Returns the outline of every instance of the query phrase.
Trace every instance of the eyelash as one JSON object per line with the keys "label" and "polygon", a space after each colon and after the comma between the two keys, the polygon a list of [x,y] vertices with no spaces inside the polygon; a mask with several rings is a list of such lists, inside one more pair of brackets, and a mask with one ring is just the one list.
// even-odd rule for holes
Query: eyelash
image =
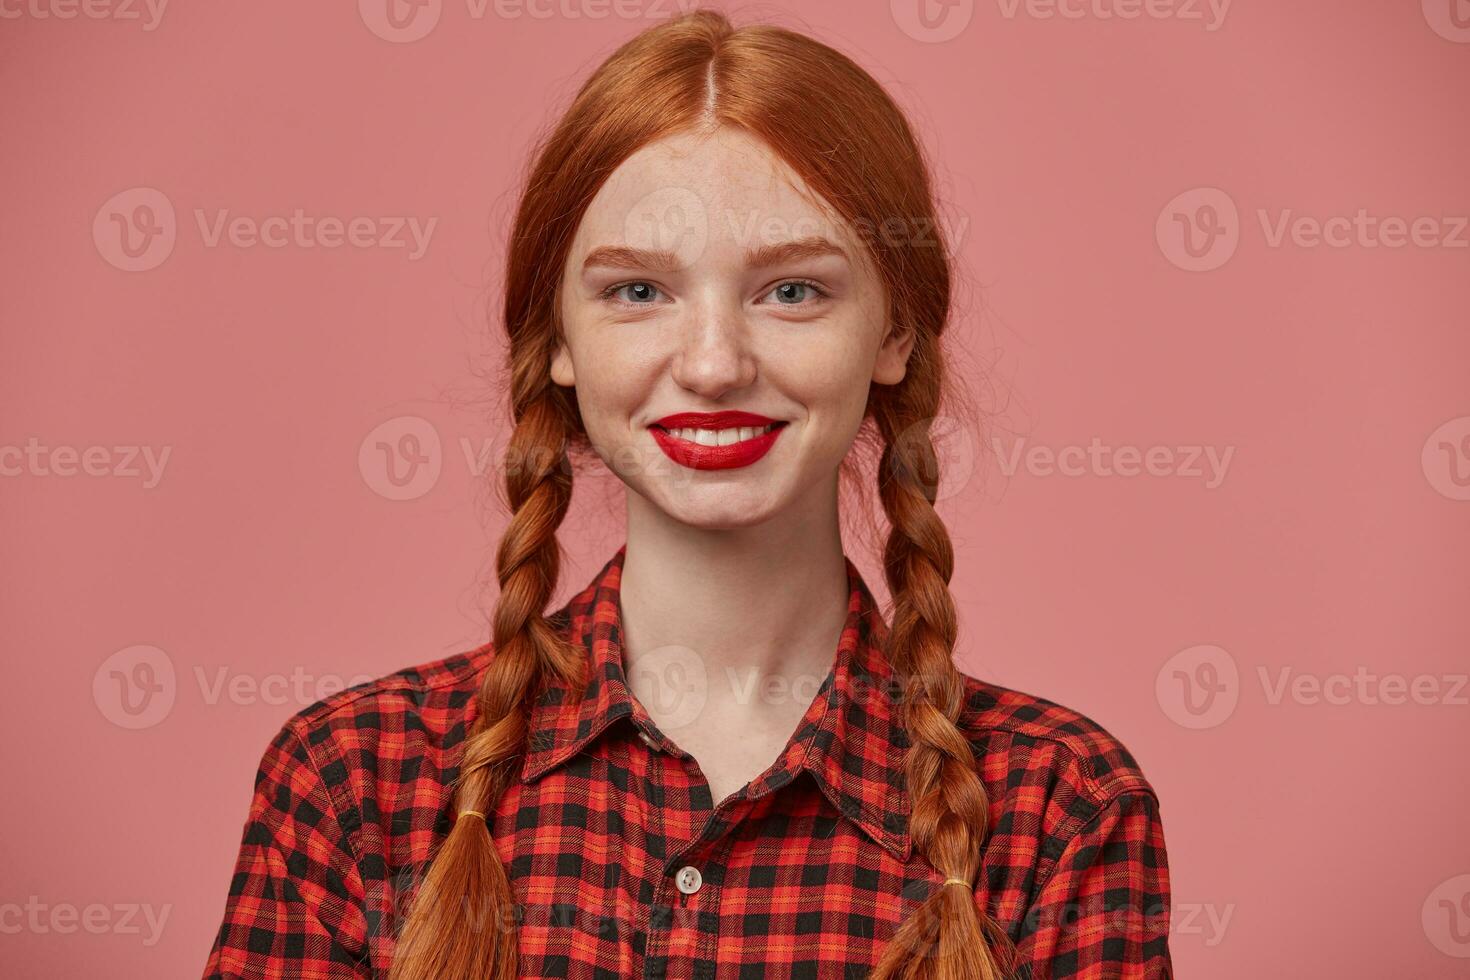
{"label": "eyelash", "polygon": [[[818,284],[808,279],[798,277],[779,281],[772,286],[772,290],[781,286],[791,283],[797,283],[805,286],[812,290],[821,298],[829,298],[830,294]],[[638,284],[645,284],[659,288],[646,280],[628,280],[604,289],[600,294],[601,299],[613,299],[620,290],[628,286]],[[620,302],[626,307],[654,305],[650,303],[638,303]],[[775,304],[784,306],[807,305],[805,304]]]}

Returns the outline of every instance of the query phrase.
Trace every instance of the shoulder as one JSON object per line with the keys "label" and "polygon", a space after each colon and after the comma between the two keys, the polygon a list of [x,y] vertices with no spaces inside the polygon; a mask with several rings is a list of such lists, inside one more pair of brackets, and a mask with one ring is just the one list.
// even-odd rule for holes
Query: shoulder
{"label": "shoulder", "polygon": [[1054,701],[964,675],[966,700],[959,724],[975,750],[989,798],[991,820],[982,848],[988,891],[976,890],[977,902],[994,913],[1022,950],[1022,961],[1048,975],[1074,974],[1057,964],[1094,966],[1112,976],[1169,976],[1168,912],[1172,899],[1159,799],[1132,752],[1119,738],[1087,715]]}
{"label": "shoulder", "polygon": [[464,721],[464,711],[472,706],[482,673],[493,657],[493,649],[489,643],[451,655],[407,666],[321,698],[295,713],[286,722],[286,727],[293,729],[311,744],[319,744],[335,732],[347,730],[379,730],[385,734],[402,733],[404,719],[412,717],[412,726],[438,731]]}
{"label": "shoulder", "polygon": [[1044,787],[1057,802],[1073,813],[1101,808],[1125,793],[1157,794],[1130,748],[1101,724],[1078,710],[1036,695],[989,683],[962,672],[965,684],[965,703],[958,725],[969,740],[987,776],[999,781],[1004,792],[1011,792],[1022,783],[1034,791]]}
{"label": "shoulder", "polygon": [[[457,762],[455,749],[463,740],[474,717],[479,683],[494,654],[491,645],[486,645],[402,668],[319,699],[284,720],[262,763],[260,778],[286,779],[292,783],[310,782],[326,797],[349,833],[393,813],[438,811],[447,801]],[[282,764],[293,768],[292,774],[279,771]]]}
{"label": "shoulder", "polygon": [[494,649],[489,643],[439,658],[407,666],[319,699],[291,716],[290,723],[304,732],[315,732],[345,723],[364,723],[373,716],[392,717],[402,713],[432,718],[437,711],[458,710],[471,702],[482,675],[494,656]]}

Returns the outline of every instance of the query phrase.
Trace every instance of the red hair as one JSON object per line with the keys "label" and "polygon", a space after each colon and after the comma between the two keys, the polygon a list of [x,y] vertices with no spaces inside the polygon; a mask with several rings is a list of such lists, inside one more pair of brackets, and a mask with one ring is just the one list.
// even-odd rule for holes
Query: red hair
{"label": "red hair", "polygon": [[573,390],[552,383],[549,364],[559,338],[559,286],[568,252],[582,215],[608,175],[635,150],[674,133],[732,125],[760,139],[860,234],[885,288],[890,327],[913,332],[914,344],[902,382],[870,387],[863,431],[881,447],[877,492],[891,528],[882,556],[893,609],[885,652],[904,685],[903,716],[910,743],[906,766],[914,846],[944,878],[960,878],[972,887],[941,886],[896,930],[870,977],[998,980],[1010,945],[974,893],[990,807],[971,744],[957,726],[965,686],[952,658],[958,623],[948,584],[954,567],[951,538],[936,511],[938,460],[929,430],[947,390],[940,338],[950,314],[950,260],[938,229],[928,165],[903,113],[878,83],[848,57],[797,32],[761,24],[735,29],[721,13],[700,9],[657,25],[620,46],[583,84],[567,112],[539,144],[516,215],[508,247],[503,313],[508,339],[509,392],[514,428],[506,453],[504,494],[513,515],[496,551],[500,592],[493,619],[493,657],[482,681],[454,787],[456,820],[420,887],[397,945],[391,980],[510,980],[517,975],[514,931],[477,928],[487,911],[504,915],[514,904],[512,887],[490,834],[497,801],[517,775],[528,732],[527,709],[543,681],[554,675],[580,691],[586,655],[549,623],[546,613],[559,579],[558,530],[572,497],[572,457],[590,449]]}

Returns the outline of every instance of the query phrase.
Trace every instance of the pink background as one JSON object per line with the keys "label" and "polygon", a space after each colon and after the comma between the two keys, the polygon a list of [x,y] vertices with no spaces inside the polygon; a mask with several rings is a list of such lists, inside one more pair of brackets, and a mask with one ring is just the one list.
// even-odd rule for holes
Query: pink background
{"label": "pink background", "polygon": [[[1204,3],[1159,1],[1127,20],[1128,0],[1074,0],[1075,18],[1001,0],[946,7],[951,38],[924,36],[913,4],[827,0],[737,9],[811,32],[855,57],[896,93],[936,155],[946,210],[963,235],[958,335],[1005,447],[1171,447],[1164,475],[1062,474],[1034,464],[1009,475],[987,441],[962,445],[942,510],[956,535],[964,669],[1083,710],[1124,739],[1160,792],[1174,887],[1173,955],[1181,976],[1455,977],[1470,969],[1470,847],[1466,832],[1467,638],[1470,232],[1454,227],[1470,210],[1470,27],[1457,29],[1445,3],[1237,0],[1217,25]],[[0,887],[0,974],[150,977],[199,975],[221,915],[256,762],[272,733],[331,679],[383,674],[481,641],[500,511],[462,448],[504,440],[476,373],[498,366],[498,337],[487,325],[516,178],[534,132],[600,58],[673,4],[571,1],[485,10],[446,0],[434,29],[414,42],[384,37],[376,4],[169,4],[160,22],[37,15],[69,8],[36,0],[0,24],[3,347],[0,351],[1,636],[8,675],[1,722],[8,780]],[[194,215],[287,216],[298,207],[311,216],[437,219],[427,248],[209,245]],[[1286,208],[1291,216],[1433,218],[1420,239],[1458,235],[1459,247],[1387,244],[1354,231],[1341,247],[1270,237]],[[563,537],[576,559],[562,591],[582,584],[621,541],[617,484],[584,483]],[[380,424],[397,445],[413,415],[440,439],[438,477],[396,493],[361,445]],[[110,215],[137,215],[150,187],[175,209],[173,251],[150,268],[129,272]],[[113,665],[137,670],[137,645],[153,646],[159,684],[172,672],[173,706],[136,730],[109,683]],[[1239,215],[1220,212],[1219,267],[1192,272],[1177,229],[1223,195]],[[1333,687],[1357,672],[1438,690],[1423,703],[1383,704],[1384,686]],[[170,452],[160,481],[126,475],[125,446]],[[1187,446],[1233,452],[1223,481],[1188,473]],[[1277,685],[1283,670],[1327,683],[1340,704]],[[103,475],[59,474],[90,447]],[[158,936],[120,906],[168,914]],[[97,902],[94,934],[67,917]],[[306,679],[305,695],[270,678]]]}

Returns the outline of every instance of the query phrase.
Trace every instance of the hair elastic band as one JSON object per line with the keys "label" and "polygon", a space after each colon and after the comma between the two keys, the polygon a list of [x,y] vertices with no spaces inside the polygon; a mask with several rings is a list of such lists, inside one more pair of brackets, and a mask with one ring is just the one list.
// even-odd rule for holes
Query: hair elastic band
{"label": "hair elastic band", "polygon": [[958,878],[949,878],[944,881],[944,886],[951,884],[959,884],[968,888],[970,883]]}
{"label": "hair elastic band", "polygon": [[468,816],[475,816],[480,817],[483,821],[485,818],[485,814],[477,810],[467,809],[468,810],[463,810],[458,813],[458,817],[461,818]]}

